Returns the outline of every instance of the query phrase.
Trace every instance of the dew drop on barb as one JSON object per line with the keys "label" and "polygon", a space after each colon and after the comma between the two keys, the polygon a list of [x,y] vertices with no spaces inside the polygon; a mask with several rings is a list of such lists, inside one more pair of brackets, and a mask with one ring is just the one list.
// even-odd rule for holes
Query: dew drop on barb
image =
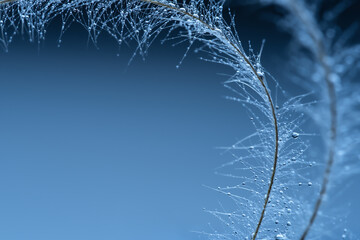
{"label": "dew drop on barb", "polygon": [[275,240],[286,240],[287,239],[285,235],[281,234],[277,234],[275,238]]}
{"label": "dew drop on barb", "polygon": [[299,133],[295,132],[293,132],[292,135],[293,138],[295,139],[299,137]]}

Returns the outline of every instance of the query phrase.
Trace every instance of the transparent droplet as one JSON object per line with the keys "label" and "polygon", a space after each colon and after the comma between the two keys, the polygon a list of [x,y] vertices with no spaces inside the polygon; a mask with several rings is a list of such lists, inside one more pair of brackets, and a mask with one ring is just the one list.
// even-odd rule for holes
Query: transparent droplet
{"label": "transparent droplet", "polygon": [[287,239],[285,235],[281,234],[277,234],[275,238],[275,240],[286,240]]}
{"label": "transparent droplet", "polygon": [[295,132],[293,132],[292,135],[293,138],[295,139],[299,137],[299,133]]}

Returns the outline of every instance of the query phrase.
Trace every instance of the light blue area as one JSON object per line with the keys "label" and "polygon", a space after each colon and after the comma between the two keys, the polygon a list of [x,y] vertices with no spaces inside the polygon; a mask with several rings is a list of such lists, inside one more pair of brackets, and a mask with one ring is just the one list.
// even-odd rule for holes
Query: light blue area
{"label": "light blue area", "polygon": [[214,147],[232,144],[240,133],[251,131],[242,129],[241,121],[246,118],[239,105],[221,98],[227,92],[221,85],[222,78],[216,75],[217,69],[210,69],[207,64],[196,60],[185,63],[182,69],[176,70],[175,65],[181,54],[165,61],[161,55],[156,55],[144,63],[137,61],[127,68],[122,59],[95,53],[86,53],[80,50],[68,51],[64,49],[50,53],[14,52],[1,56],[0,107],[0,147],[0,239],[17,240],[142,239],[199,239],[198,235],[190,231],[207,229],[206,223],[215,219],[202,211],[203,207],[218,206],[218,194],[202,185],[216,186],[226,180],[215,176],[213,170],[225,160]]}

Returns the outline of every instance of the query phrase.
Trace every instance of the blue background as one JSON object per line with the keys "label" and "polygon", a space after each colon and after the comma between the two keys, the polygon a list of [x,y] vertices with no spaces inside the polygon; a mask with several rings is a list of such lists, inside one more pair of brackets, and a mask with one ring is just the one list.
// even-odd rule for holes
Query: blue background
{"label": "blue background", "polygon": [[[0,194],[0,240],[30,240],[155,239],[159,240],[198,239],[198,234],[191,232],[206,230],[208,222],[218,221],[202,211],[202,207],[211,208],[218,206],[221,196],[203,185],[212,186],[225,185],[228,179],[214,175],[215,168],[228,159],[216,146],[228,146],[252,131],[252,127],[241,105],[222,98],[229,93],[221,84],[226,78],[216,74],[228,71],[220,66],[200,61],[196,55],[190,55],[179,69],[175,68],[182,56],[184,48],[173,48],[169,45],[161,46],[156,42],[146,60],[136,59],[131,65],[126,66],[133,50],[123,49],[118,58],[116,45],[105,35],[99,42],[100,51],[87,42],[86,32],[76,27],[64,36],[62,48],[56,48],[56,38],[60,29],[57,22],[49,27],[49,37],[39,48],[19,38],[10,48],[10,53],[0,53]],[[254,47],[258,48],[263,37],[267,39],[264,55],[264,64],[293,95],[301,92],[283,78],[289,37],[277,30],[266,18],[257,18],[252,22],[239,21],[240,36],[244,41],[251,40]],[[253,10],[242,17],[254,19],[259,10]],[[360,214],[359,207],[354,208],[350,220]],[[349,227],[356,226],[356,221],[350,221]],[[355,193],[359,196],[359,191],[354,184]]]}

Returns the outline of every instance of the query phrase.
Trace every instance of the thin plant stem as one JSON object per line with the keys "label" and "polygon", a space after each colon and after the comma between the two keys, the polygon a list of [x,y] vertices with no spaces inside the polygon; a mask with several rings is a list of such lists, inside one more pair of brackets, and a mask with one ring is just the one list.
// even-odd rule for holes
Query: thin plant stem
{"label": "thin plant stem", "polygon": [[325,78],[329,100],[330,100],[329,106],[330,110],[330,140],[328,156],[325,173],[324,174],[322,183],[320,193],[318,197],[311,217],[306,228],[303,233],[300,239],[304,240],[309,232],[317,216],[327,190],[328,185],[332,167],[335,160],[335,153],[337,130],[337,104],[336,93],[334,83],[330,80],[330,76],[331,72],[329,65],[325,62],[326,55],[323,50],[323,45],[322,42],[319,46],[319,50],[317,58],[321,64],[321,65],[325,71]]}
{"label": "thin plant stem", "polygon": [[[222,36],[234,49],[236,53],[240,55],[243,59],[249,66],[260,82],[267,96],[268,102],[271,109],[274,127],[275,133],[275,146],[272,173],[270,180],[269,186],[267,192],[261,212],[261,215],[258,221],[255,232],[253,233],[252,240],[255,240],[260,229],[265,213],[272,189],[274,182],[277,167],[279,146],[279,138],[278,123],[275,109],[274,104],[268,89],[265,84],[261,76],[260,77],[253,65],[243,52],[228,38],[222,33]],[[141,0],[141,1],[168,8],[184,14],[198,21],[211,30],[216,30],[211,26],[203,21],[198,17],[193,15],[185,10],[185,11],[173,6],[168,5],[163,3],[152,0]]]}
{"label": "thin plant stem", "polygon": [[335,160],[335,152],[337,132],[337,103],[336,92],[334,83],[330,80],[331,73],[331,69],[329,65],[326,60],[328,56],[327,56],[323,40],[323,37],[319,37],[317,33],[321,33],[321,31],[317,31],[317,29],[314,29],[314,25],[309,22],[306,17],[302,16],[302,11],[296,3],[292,0],[292,5],[294,12],[306,28],[309,34],[315,43],[316,45],[316,50],[314,53],[316,60],[319,62],[325,73],[325,80],[327,88],[327,92],[330,103],[329,102],[330,120],[330,139],[328,157],[327,164],[322,183],[320,193],[317,199],[314,209],[307,225],[301,236],[300,240],[305,240],[311,228],[315,221],[327,190],[328,185],[332,167]]}

